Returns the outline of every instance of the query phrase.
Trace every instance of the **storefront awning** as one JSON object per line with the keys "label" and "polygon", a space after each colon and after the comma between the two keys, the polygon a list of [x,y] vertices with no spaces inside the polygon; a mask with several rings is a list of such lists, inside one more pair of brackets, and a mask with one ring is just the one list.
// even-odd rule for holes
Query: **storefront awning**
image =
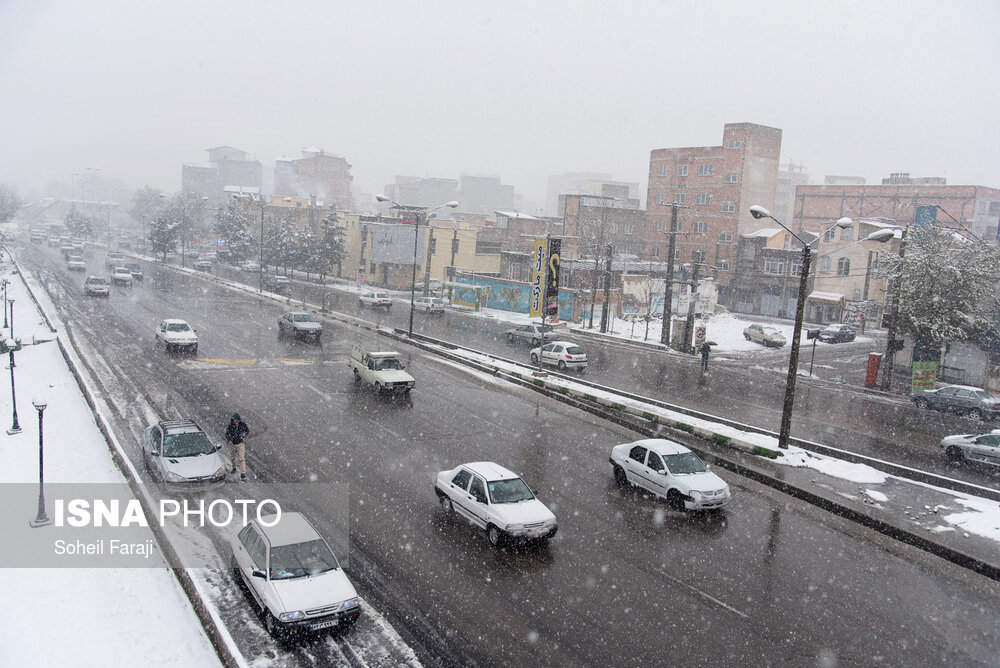
{"label": "storefront awning", "polygon": [[814,301],[835,304],[843,306],[845,300],[845,296],[844,294],[814,291],[807,296],[807,301]]}

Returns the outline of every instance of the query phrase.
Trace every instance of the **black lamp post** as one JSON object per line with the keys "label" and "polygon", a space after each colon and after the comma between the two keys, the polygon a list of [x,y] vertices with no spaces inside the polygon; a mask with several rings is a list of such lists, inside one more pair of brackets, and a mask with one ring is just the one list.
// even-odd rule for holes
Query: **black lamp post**
{"label": "black lamp post", "polygon": [[39,486],[38,509],[37,514],[35,519],[29,522],[31,527],[36,528],[52,524],[52,520],[47,517],[45,506],[44,492],[43,441],[43,413],[48,404],[43,398],[35,398],[32,403],[38,413],[39,435]]}
{"label": "black lamp post", "polygon": [[10,332],[10,338],[13,339],[14,337],[14,316],[13,311],[14,297],[6,300],[9,304],[10,318],[10,326],[9,324]]}
{"label": "black lamp post", "polygon": [[4,347],[9,356],[11,383],[11,388],[13,415],[12,427],[6,431],[10,435],[19,434],[21,430],[18,419],[16,404],[16,394],[14,374],[15,364],[14,352],[18,347],[18,343],[12,339],[7,339],[4,343]]}
{"label": "black lamp post", "polygon": [[10,282],[7,278],[2,279],[4,307],[4,319],[3,328],[8,328],[7,309],[7,286]]}

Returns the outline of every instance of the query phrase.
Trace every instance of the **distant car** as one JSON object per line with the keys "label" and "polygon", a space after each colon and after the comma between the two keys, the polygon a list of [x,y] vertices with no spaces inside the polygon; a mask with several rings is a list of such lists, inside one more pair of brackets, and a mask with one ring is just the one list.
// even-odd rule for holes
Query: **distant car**
{"label": "distant car", "polygon": [[134,280],[138,282],[142,282],[144,277],[144,273],[142,265],[139,263],[126,263],[126,267],[132,275]]}
{"label": "distant car", "polygon": [[554,337],[552,327],[548,325],[532,324],[527,324],[506,331],[507,341],[512,342],[516,340],[526,340],[536,346],[543,341],[548,341]]}
{"label": "distant car", "polygon": [[145,465],[155,481],[171,483],[191,483],[220,482],[225,479],[227,462],[220,453],[221,444],[213,444],[206,433],[191,419],[162,421],[147,428],[144,433],[142,446]]}
{"label": "distant car", "polygon": [[995,420],[1000,414],[1000,399],[983,389],[977,387],[957,385],[952,385],[931,390],[918,390],[911,393],[910,398],[918,408],[929,408],[941,411],[954,412],[960,415],[966,415],[975,419],[984,419]]}
{"label": "distant car", "polygon": [[620,485],[635,485],[665,499],[673,510],[712,510],[721,508],[729,502],[731,494],[728,484],[709,469],[708,465],[687,447],[665,439],[647,439],[613,446],[609,460],[616,482]]}
{"label": "distant car", "polygon": [[383,307],[387,311],[391,310],[392,303],[392,299],[387,292],[368,291],[359,296],[359,307],[363,308],[366,306],[376,310]]}
{"label": "distant car", "polygon": [[120,266],[113,269],[111,276],[111,280],[112,284],[127,287],[132,287],[134,279],[130,270],[124,266]]}
{"label": "distant car", "polygon": [[435,492],[442,507],[446,513],[454,512],[485,531],[489,542],[495,546],[511,541],[546,540],[555,536],[558,528],[555,515],[538,499],[521,478],[509,470],[492,462],[473,462],[437,474]]}
{"label": "distant car", "polygon": [[940,443],[943,453],[949,460],[957,462],[967,460],[993,465],[1000,466],[1000,429],[984,434],[969,434],[946,436]]}
{"label": "distant car", "polygon": [[290,296],[292,284],[290,280],[287,276],[273,275],[265,277],[263,287],[264,290],[285,296]]}
{"label": "distant car", "polygon": [[82,256],[78,255],[70,255],[67,264],[67,268],[72,271],[86,271],[86,263]]}
{"label": "distant car", "polygon": [[61,237],[53,235],[48,237],[47,242],[48,247],[61,247]]}
{"label": "distant car", "polygon": [[196,332],[185,321],[176,319],[163,320],[158,326],[155,335],[155,341],[157,345],[163,345],[166,352],[173,350],[180,352],[189,352],[193,354],[197,352],[198,340]]}
{"label": "distant car", "polygon": [[773,328],[765,327],[759,324],[753,324],[743,329],[743,335],[746,340],[761,344],[766,347],[781,347],[785,345],[786,339],[780,332]]}
{"label": "distant car", "polygon": [[832,343],[853,341],[856,337],[857,331],[852,325],[846,324],[831,324],[821,330],[818,336],[819,340],[825,342]]}
{"label": "distant car", "polygon": [[536,364],[541,360],[542,364],[557,366],[559,370],[574,369],[582,371],[586,368],[588,363],[586,353],[575,343],[567,341],[553,341],[530,351],[531,363]]}
{"label": "distant car", "polygon": [[243,271],[250,272],[259,272],[261,269],[261,265],[257,262],[252,260],[248,260],[242,263],[240,267]]}
{"label": "distant car", "polygon": [[212,272],[214,268],[214,264],[209,260],[197,260],[194,266],[196,270],[204,271],[208,272]]}
{"label": "distant car", "polygon": [[85,295],[90,296],[100,296],[109,297],[110,293],[110,287],[108,282],[104,277],[94,276],[90,276],[85,281],[84,287]]}
{"label": "distant car", "polygon": [[446,304],[443,299],[436,297],[417,297],[414,301],[414,309],[418,311],[422,311],[434,314],[440,314],[444,313]]}
{"label": "distant car", "polygon": [[106,261],[105,265],[107,269],[113,269],[120,266],[123,266],[125,262],[125,258],[120,252],[109,252],[106,257]]}
{"label": "distant car", "polygon": [[356,591],[341,567],[329,545],[302,513],[285,511],[280,514],[254,518],[231,539],[231,565],[234,577],[249,590],[253,606],[262,614],[266,630],[274,637],[303,635],[337,627],[346,627],[356,622],[360,614],[360,602]]}
{"label": "distant car", "polygon": [[308,313],[304,312],[286,312],[278,320],[279,336],[289,334],[301,339],[311,339],[318,342],[322,334],[322,324],[315,317]]}
{"label": "distant car", "polygon": [[[433,294],[441,293],[442,285],[440,279],[430,279],[428,283],[428,291]],[[421,281],[414,284],[414,289],[418,292],[423,292],[425,283]]]}

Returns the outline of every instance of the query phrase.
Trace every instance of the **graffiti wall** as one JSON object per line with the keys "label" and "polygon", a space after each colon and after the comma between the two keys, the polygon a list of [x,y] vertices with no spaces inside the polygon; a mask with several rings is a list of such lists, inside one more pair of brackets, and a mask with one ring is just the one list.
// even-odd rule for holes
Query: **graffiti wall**
{"label": "graffiti wall", "polygon": [[[529,312],[531,293],[531,284],[494,278],[459,274],[454,281],[459,284],[473,285],[488,288],[481,292],[485,301],[484,306],[488,308],[527,314]],[[558,297],[559,309],[559,319],[565,321],[572,320],[575,292],[560,288]],[[471,299],[474,303],[475,297],[473,291],[469,290],[467,295],[463,295],[463,299]],[[457,289],[456,295],[463,291]]]}

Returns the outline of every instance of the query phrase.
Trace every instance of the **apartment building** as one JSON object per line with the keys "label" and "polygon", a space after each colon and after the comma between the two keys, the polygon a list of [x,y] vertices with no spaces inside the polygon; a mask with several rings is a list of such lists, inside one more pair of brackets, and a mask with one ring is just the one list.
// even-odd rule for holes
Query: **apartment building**
{"label": "apartment building", "polygon": [[333,206],[338,209],[349,210],[354,209],[352,194],[353,178],[350,172],[352,166],[342,157],[326,153],[323,149],[313,146],[302,149],[302,158],[280,158],[276,160],[274,175],[274,195],[280,197],[307,198],[313,201],[319,202],[318,206]]}
{"label": "apartment building", "polygon": [[205,205],[205,210],[211,210],[227,203],[234,192],[259,193],[262,187],[263,167],[259,160],[251,160],[246,152],[229,146],[222,146],[208,149],[208,164],[184,164],[182,167],[181,190],[193,192],[200,196],[208,198]]}
{"label": "apartment building", "polygon": [[677,266],[689,263],[702,263],[714,267],[719,279],[719,304],[733,306],[735,293],[733,263],[738,236],[766,227],[765,222],[752,219],[748,207],[757,204],[773,209],[777,187],[782,133],[780,129],[749,123],[734,123],[724,125],[722,143],[717,146],[655,149],[651,152],[646,209],[647,225],[642,259],[655,260],[666,258],[671,224],[671,205],[677,205],[676,247],[673,260]]}

